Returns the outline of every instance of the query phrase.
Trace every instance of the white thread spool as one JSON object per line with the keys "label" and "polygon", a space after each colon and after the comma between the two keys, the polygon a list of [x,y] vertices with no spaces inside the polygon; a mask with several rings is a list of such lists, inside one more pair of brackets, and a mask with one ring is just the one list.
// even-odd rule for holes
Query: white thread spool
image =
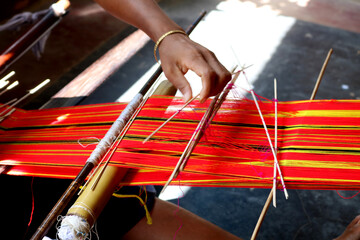
{"label": "white thread spool", "polygon": [[58,232],[57,234],[60,240],[82,240],[86,239],[89,233],[90,229],[90,227],[86,220],[78,216],[72,215],[68,215],[70,216],[65,216],[62,220],[60,227],[58,228]]}

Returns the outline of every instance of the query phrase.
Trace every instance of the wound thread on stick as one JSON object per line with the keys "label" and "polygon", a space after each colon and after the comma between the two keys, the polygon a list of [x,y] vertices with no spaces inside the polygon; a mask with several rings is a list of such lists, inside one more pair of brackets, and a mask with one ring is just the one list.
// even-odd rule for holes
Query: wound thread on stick
{"label": "wound thread on stick", "polygon": [[64,216],[61,220],[60,218],[61,224],[59,228],[58,226],[58,230],[57,235],[58,236],[60,240],[83,240],[87,239],[87,237],[91,229],[89,225],[86,220],[78,216],[74,215]]}

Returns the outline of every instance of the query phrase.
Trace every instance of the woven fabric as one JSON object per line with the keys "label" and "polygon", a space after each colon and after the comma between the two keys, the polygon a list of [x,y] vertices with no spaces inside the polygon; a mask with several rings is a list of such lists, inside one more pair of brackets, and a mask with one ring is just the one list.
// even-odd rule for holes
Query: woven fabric
{"label": "woven fabric", "polygon": [[[287,188],[314,189],[358,189],[360,185],[360,100],[316,100],[306,101],[278,102],[278,159]],[[98,141],[104,135],[126,104],[112,103],[83,106],[31,111],[18,110],[1,123],[0,142],[0,165],[7,166],[3,172],[11,174],[64,178],[72,178],[77,175]],[[184,171],[174,180],[174,184],[197,186],[261,187],[268,188],[272,187],[273,173],[273,156],[254,102],[249,100],[226,100],[192,154]],[[154,97],[149,99],[111,159],[110,164],[131,169],[123,184],[128,185],[150,184],[160,185],[166,182],[197,125],[210,102],[201,104],[196,101],[180,113],[144,145],[142,141],[184,104],[181,99],[166,97]],[[274,137],[274,102],[264,101],[259,103],[271,137]]]}

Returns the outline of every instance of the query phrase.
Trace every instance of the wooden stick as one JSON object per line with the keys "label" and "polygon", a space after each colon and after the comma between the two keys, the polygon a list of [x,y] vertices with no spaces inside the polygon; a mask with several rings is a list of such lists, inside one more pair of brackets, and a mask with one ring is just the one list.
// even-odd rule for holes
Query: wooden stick
{"label": "wooden stick", "polygon": [[197,143],[196,139],[199,139],[200,134],[202,131],[200,130],[203,130],[203,124],[205,119],[210,117],[210,116],[209,112],[212,111],[213,107],[219,96],[219,93],[212,101],[211,105],[209,106],[208,110],[204,115],[202,119],[198,125],[187,145],[181,156],[176,165],[168,180],[163,187],[161,192],[160,193],[160,194],[164,192],[167,187],[171,182],[177,176],[179,172],[179,170],[182,164],[184,159],[187,155],[188,154],[188,150],[190,149],[192,144],[191,143],[195,142]]}
{"label": "wooden stick", "polygon": [[12,89],[18,85],[20,84],[18,83],[20,82],[16,81],[14,82],[7,87],[7,88],[0,92],[0,96],[6,92]]}
{"label": "wooden stick", "polygon": [[[197,131],[197,135],[195,141],[192,141],[192,145],[190,149],[188,150],[183,162],[180,167],[180,171],[183,171],[190,156],[206,129],[210,124],[220,108],[222,104],[225,100],[229,92],[232,88],[235,82],[239,76],[242,70],[238,71],[220,94],[219,97],[215,103],[214,107],[211,107],[211,111],[208,112],[209,116],[206,116],[205,120],[202,124],[201,128]],[[232,70],[233,72],[236,68],[236,67]]]}
{"label": "wooden stick", "polygon": [[[110,147],[108,152],[106,154],[107,156],[109,152],[110,153],[100,173],[98,174],[91,187],[91,190],[94,190],[96,186],[103,174],[110,161],[110,160],[121,142],[137,116],[140,111],[147,101],[148,100],[148,96],[146,96],[142,101],[138,107],[132,115],[128,122],[127,122],[125,126],[116,138],[118,140],[113,142],[112,146]],[[104,160],[106,157],[106,156],[102,159]]]}
{"label": "wooden stick", "polygon": [[196,146],[204,134],[206,130],[210,123],[210,119],[213,114],[215,111],[218,100],[220,95],[218,95],[213,101],[214,104],[209,107],[209,111],[207,111],[202,119],[199,124],[194,133],[195,133],[188,143],[188,146],[181,157],[179,161],[181,161],[181,164],[176,174],[177,176],[180,171],[183,171],[187,162]]}
{"label": "wooden stick", "polygon": [[15,75],[15,71],[12,71],[6,75],[2,78],[1,77],[0,82],[2,82],[6,81],[14,75]]}
{"label": "wooden stick", "polygon": [[323,64],[322,68],[320,72],[314,88],[312,94],[310,98],[310,100],[314,100],[314,99],[316,95],[321,82],[323,76],[326,69],[328,63],[330,59],[331,55],[333,51],[333,49],[331,48],[328,53],[324,63]]}
{"label": "wooden stick", "polygon": [[[220,94],[216,97],[216,101],[213,101],[212,103],[209,107],[210,111],[206,112],[205,121],[201,124],[200,128],[195,130],[197,134],[195,140],[195,141],[190,140],[191,142],[191,148],[185,151],[187,152],[180,167],[179,171],[183,171],[189,158],[190,158],[192,152],[202,136],[206,129],[210,124],[220,108],[222,104],[225,100],[228,94],[233,87],[241,72],[247,68],[249,68],[244,66],[241,70],[235,72],[237,65],[233,67],[231,71],[234,75],[232,79],[226,86]],[[214,102],[214,106],[211,105],[213,104]]]}
{"label": "wooden stick", "polygon": [[11,100],[6,103],[2,104],[0,104],[0,108],[5,107],[17,101],[19,99],[15,98]]}
{"label": "wooden stick", "polygon": [[267,212],[271,202],[273,195],[274,191],[273,188],[268,196],[268,197],[260,215],[254,230],[252,236],[251,235],[251,240],[255,240],[257,236],[261,226],[264,218]]}
{"label": "wooden stick", "polygon": [[179,109],[169,118],[160,126],[147,137],[143,142],[143,144],[145,143],[153,136],[163,127],[170,121],[178,114],[187,106],[200,95],[198,94],[195,96],[187,102]]}
{"label": "wooden stick", "polygon": [[18,104],[25,99],[36,92],[37,91],[44,86],[49,82],[50,82],[50,79],[47,79],[34,88],[30,90],[29,91],[29,92],[15,102],[10,105],[4,110],[0,113],[0,117],[3,117],[7,112]]}
{"label": "wooden stick", "polygon": [[[264,119],[257,101],[253,90],[250,90],[251,93],[260,116],[265,132],[270,146],[271,151],[272,151],[276,167],[279,173],[281,183],[283,187],[284,193],[287,200],[288,198],[288,194],[286,188],[281,171],[277,158],[273,145],[271,141],[267,127]],[[249,86],[251,86],[249,82],[248,81]]]}
{"label": "wooden stick", "polygon": [[[239,75],[242,70],[240,70],[227,85],[222,92],[215,96],[207,110],[201,120],[194,132],[186,147],[176,165],[173,171],[168,180],[165,184],[160,194],[164,192],[167,187],[171,182],[175,178],[176,178],[180,171],[183,171],[188,160],[191,154],[195,147],[202,137],[205,130],[206,129],[222,103],[226,97],[230,89],[229,87],[235,82]],[[231,72],[235,71],[236,67],[235,66]]]}
{"label": "wooden stick", "polygon": [[[251,238],[251,240],[255,240],[257,236],[261,225],[263,221],[268,209],[270,205],[269,197],[271,199],[275,190],[272,189],[269,194],[268,198],[264,206],[257,223]],[[312,96],[311,95],[310,100],[314,100],[318,88],[322,79],[322,77],[326,68],[327,62],[328,62],[330,57],[333,50],[331,49],[330,49],[327,57],[324,63],[318,78],[314,88]]]}
{"label": "wooden stick", "polygon": [[[277,155],[277,136],[278,138],[277,132],[278,128],[277,113],[277,81],[275,77],[274,82],[274,90],[275,108],[275,133],[274,142],[275,154]],[[276,188],[277,174],[276,167],[276,163],[274,160],[274,165],[273,182],[273,206],[276,207]]]}

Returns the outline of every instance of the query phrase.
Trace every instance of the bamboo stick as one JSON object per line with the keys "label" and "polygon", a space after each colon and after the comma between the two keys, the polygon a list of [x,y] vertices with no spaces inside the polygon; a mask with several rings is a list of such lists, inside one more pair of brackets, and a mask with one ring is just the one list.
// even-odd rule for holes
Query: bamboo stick
{"label": "bamboo stick", "polygon": [[[257,236],[261,226],[269,207],[271,202],[271,198],[273,197],[274,192],[274,188],[272,188],[266,201],[258,220],[252,235],[251,238],[251,240],[255,240]],[[312,95],[311,94],[310,100],[314,100],[315,97],[321,81],[325,70],[331,55],[333,51],[334,50],[330,49],[326,58],[315,85],[314,88]]]}
{"label": "bamboo stick", "polygon": [[322,68],[317,79],[316,83],[311,96],[310,99],[310,100],[314,100],[316,95],[322,79],[327,66],[330,59],[331,55],[333,51],[333,49],[330,49],[328,53],[324,63],[323,64]]}

